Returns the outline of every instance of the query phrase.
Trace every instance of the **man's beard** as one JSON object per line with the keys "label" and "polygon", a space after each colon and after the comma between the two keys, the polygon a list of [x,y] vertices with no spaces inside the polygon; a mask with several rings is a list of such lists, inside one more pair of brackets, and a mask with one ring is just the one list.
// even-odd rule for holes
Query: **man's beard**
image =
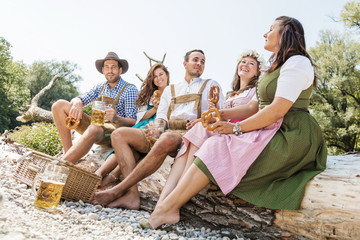
{"label": "man's beard", "polygon": [[110,77],[106,76],[105,76],[107,80],[109,83],[113,83],[117,82],[120,78],[120,76],[115,76],[112,80]]}
{"label": "man's beard", "polygon": [[194,78],[197,78],[201,76],[202,73],[198,71],[195,71],[189,74]]}

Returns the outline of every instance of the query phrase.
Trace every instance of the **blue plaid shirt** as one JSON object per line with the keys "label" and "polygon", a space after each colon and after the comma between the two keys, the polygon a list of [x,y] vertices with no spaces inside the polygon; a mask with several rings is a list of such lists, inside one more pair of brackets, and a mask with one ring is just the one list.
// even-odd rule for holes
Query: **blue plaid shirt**
{"label": "blue plaid shirt", "polygon": [[[136,86],[132,85],[128,85],[121,95],[117,104],[116,108],[116,112],[120,117],[131,118],[136,119],[137,110],[137,106],[135,104],[135,99],[137,98],[138,92]],[[82,100],[83,105],[85,106],[95,101],[97,101],[101,90],[104,83],[100,83],[94,87],[88,92],[78,97]],[[128,83],[121,78],[120,79],[114,88],[110,88],[106,81],[102,95],[105,96],[110,97],[115,99],[124,86]]]}

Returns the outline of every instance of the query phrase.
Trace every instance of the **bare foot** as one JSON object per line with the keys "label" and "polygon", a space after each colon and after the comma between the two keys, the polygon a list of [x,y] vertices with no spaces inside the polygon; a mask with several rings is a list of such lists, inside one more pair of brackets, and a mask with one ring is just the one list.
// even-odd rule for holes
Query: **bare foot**
{"label": "bare foot", "polygon": [[100,205],[105,206],[113,201],[118,198],[119,198],[113,189],[113,188],[110,189],[98,192],[95,192],[92,202],[92,204],[96,205]]}
{"label": "bare foot", "polygon": [[106,206],[106,207],[111,208],[116,208],[120,207],[122,208],[134,210],[138,210],[140,207],[140,198],[138,192],[137,193],[130,191],[129,190],[126,194],[115,200],[107,205]]}
{"label": "bare foot", "polygon": [[113,174],[110,173],[103,177],[103,178],[101,182],[98,187],[98,189],[105,189],[110,186],[113,185],[114,185],[118,183],[118,178],[113,175]]}
{"label": "bare foot", "polygon": [[180,221],[180,214],[179,209],[172,209],[166,210],[161,207],[157,207],[151,215],[149,219],[149,222],[151,226],[155,229],[156,229],[159,227],[164,224],[174,224]]}

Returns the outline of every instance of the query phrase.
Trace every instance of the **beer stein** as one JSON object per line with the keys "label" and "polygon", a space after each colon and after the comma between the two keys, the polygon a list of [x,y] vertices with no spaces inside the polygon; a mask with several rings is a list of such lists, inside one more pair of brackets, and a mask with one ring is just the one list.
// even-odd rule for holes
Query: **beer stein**
{"label": "beer stein", "polygon": [[95,101],[92,106],[91,119],[91,124],[99,126],[103,126],[105,121],[105,102],[101,101]]}
{"label": "beer stein", "polygon": [[[33,190],[35,194],[36,192],[36,197],[34,202],[34,206],[40,209],[48,210],[52,211],[56,210],[62,194],[63,189],[67,179],[69,172],[69,168],[49,163],[44,169],[43,172],[39,173],[35,178],[33,184]],[[39,185],[37,193],[35,189],[38,184]]]}

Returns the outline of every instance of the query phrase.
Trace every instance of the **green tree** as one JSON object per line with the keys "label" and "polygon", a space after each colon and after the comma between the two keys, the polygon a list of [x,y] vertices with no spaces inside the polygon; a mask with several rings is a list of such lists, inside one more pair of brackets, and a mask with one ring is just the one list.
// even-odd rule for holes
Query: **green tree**
{"label": "green tree", "polygon": [[345,4],[341,12],[340,16],[341,20],[345,25],[345,26],[350,27],[360,28],[360,1],[353,1]]}
{"label": "green tree", "polygon": [[0,133],[7,129],[10,129],[20,124],[15,119],[19,112],[25,108],[25,103],[29,101],[29,95],[25,85],[24,84],[24,78],[27,72],[26,67],[23,63],[18,62],[14,62],[10,52],[10,43],[6,41],[3,37],[0,37],[0,94],[1,98],[0,105]]}
{"label": "green tree", "polygon": [[11,45],[3,38],[1,36],[0,41],[0,96],[2,96],[2,98],[0,102],[0,132],[2,132],[7,128],[10,123],[10,121],[7,116],[9,111],[8,104],[9,104],[9,100],[7,97],[6,92],[6,88],[5,84],[7,79],[9,75],[6,68],[8,62],[11,61],[11,57],[10,52],[9,50]]}
{"label": "green tree", "polygon": [[337,154],[352,151],[360,151],[359,143],[360,133],[359,123],[360,119],[360,71],[359,67],[360,57],[360,44],[351,39],[347,34],[341,35],[327,31],[321,33],[320,40],[314,48],[309,51],[317,67],[318,85],[313,97],[312,104],[313,113],[322,128],[329,147],[329,154]]}
{"label": "green tree", "polygon": [[80,76],[74,73],[78,69],[77,65],[67,61],[58,62],[54,60],[50,61],[37,61],[32,64],[29,68],[29,74],[27,78],[27,85],[30,92],[30,97],[31,99],[43,88],[48,85],[51,79],[56,75],[60,76],[60,79],[57,80],[51,89],[44,94],[38,103],[41,108],[48,110],[50,110],[52,105],[56,100],[61,99],[71,100],[71,99],[79,94],[77,88],[73,85],[82,79]]}

